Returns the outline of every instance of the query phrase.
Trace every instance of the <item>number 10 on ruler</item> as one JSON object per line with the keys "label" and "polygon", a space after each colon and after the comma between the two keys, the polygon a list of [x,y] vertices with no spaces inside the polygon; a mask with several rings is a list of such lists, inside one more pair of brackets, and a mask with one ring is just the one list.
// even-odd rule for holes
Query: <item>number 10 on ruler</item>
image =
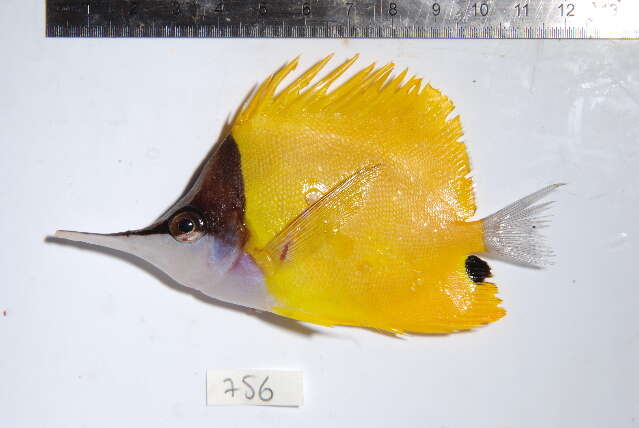
{"label": "number 10 on ruler", "polygon": [[207,370],[207,405],[250,405],[283,406],[297,407],[303,403],[303,395],[302,372],[298,371],[268,370]]}

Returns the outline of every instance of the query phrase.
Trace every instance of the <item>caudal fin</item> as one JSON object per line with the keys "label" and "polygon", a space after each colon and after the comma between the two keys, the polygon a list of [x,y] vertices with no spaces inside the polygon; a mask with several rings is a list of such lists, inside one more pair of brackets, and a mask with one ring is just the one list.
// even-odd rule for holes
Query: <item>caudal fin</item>
{"label": "caudal fin", "polygon": [[517,201],[483,220],[484,230],[484,241],[488,252],[514,262],[539,267],[551,264],[554,253],[547,245],[539,230],[547,226],[549,222],[547,214],[543,215],[553,201],[534,204],[564,184],[560,183],[548,186]]}

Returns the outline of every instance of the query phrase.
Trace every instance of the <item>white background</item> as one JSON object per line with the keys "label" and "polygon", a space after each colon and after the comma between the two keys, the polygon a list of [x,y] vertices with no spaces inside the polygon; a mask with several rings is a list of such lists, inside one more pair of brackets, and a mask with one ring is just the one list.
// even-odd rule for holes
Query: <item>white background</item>
{"label": "white background", "polygon": [[[639,43],[631,41],[412,41],[200,40],[47,40],[43,35],[43,1],[4,0],[0,6],[0,221],[2,281],[0,285],[0,427],[249,427],[354,426],[501,427],[639,427],[639,284],[637,266],[639,182]],[[363,54],[360,63],[394,61],[425,77],[456,101],[473,166],[480,217],[550,183],[564,181],[570,184],[555,195],[554,225],[547,235],[558,255],[555,266],[542,272],[491,261],[508,316],[501,321],[473,332],[438,337],[418,336],[395,338],[362,329],[309,327],[271,316],[259,316],[195,297],[144,263],[110,253],[44,241],[57,228],[109,232],[144,226],[171,204],[219,134],[225,121],[256,82],[297,54],[303,54],[302,70],[331,51],[339,62],[355,52]],[[306,403],[298,409],[205,406],[205,369],[242,367],[304,370]]]}

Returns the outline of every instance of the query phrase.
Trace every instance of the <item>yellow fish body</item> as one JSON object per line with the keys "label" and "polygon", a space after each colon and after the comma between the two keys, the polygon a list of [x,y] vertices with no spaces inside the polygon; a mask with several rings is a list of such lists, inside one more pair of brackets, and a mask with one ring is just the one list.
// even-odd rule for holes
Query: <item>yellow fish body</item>
{"label": "yellow fish body", "polygon": [[[532,205],[557,187],[553,184],[482,220],[470,221],[476,210],[469,162],[458,116],[450,117],[455,106],[440,92],[404,71],[392,78],[393,65],[366,67],[334,90],[329,86],[353,65],[355,56],[319,79],[315,79],[331,57],[322,60],[283,89],[279,88],[284,78],[298,65],[295,59],[267,79],[240,110],[229,135],[209,164],[199,181],[201,186],[179,201],[173,210],[144,232],[144,236],[169,232],[177,241],[193,242],[208,234],[216,237],[216,256],[231,261],[219,279],[235,286],[230,292],[199,284],[206,275],[195,275],[196,268],[172,275],[188,285],[225,300],[270,311],[298,320],[326,325],[352,325],[397,332],[441,333],[469,329],[504,317],[495,284],[484,282],[491,269],[474,254],[489,252],[524,263],[536,265],[544,263],[550,254],[541,244],[538,228],[544,225],[540,214],[548,204]],[[223,167],[242,176],[235,186],[220,187],[225,178],[209,172]],[[157,251],[140,256],[171,272]],[[62,233],[58,236],[89,242],[88,238]],[[193,241],[191,233],[199,224],[203,232]],[[220,251],[220,240],[233,250]],[[103,239],[97,244],[115,246]],[[206,224],[214,218],[217,228]],[[129,237],[143,232],[127,232]]]}
{"label": "yellow fish body", "polygon": [[[486,252],[482,221],[467,221],[476,211],[468,156],[464,144],[458,140],[463,135],[459,117],[449,117],[454,108],[452,102],[437,90],[413,77],[404,82],[406,71],[391,79],[392,63],[374,71],[373,65],[365,68],[336,90],[328,92],[328,86],[352,65],[355,59],[349,60],[311,87],[310,82],[327,62],[328,57],[276,94],[277,85],[298,65],[296,59],[264,82],[248,105],[239,115],[231,132],[241,150],[246,196],[246,223],[251,233],[247,248],[265,272],[268,290],[278,301],[273,311],[285,316],[314,323],[364,326],[393,331],[446,332],[470,328],[497,320],[506,313],[499,305],[495,284],[473,281],[467,272],[466,261],[470,254]],[[332,229],[317,229],[304,238],[315,241],[310,252],[295,255],[290,262],[269,260],[261,250],[293,219],[314,202],[317,194],[323,194],[362,168],[373,165],[379,168],[379,175],[369,187],[364,204],[345,225]]]}

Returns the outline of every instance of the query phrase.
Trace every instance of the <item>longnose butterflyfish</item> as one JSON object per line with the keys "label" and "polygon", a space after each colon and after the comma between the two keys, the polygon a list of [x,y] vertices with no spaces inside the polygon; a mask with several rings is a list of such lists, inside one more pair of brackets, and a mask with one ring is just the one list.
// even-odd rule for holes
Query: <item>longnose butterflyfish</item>
{"label": "longnose butterflyfish", "polygon": [[178,282],[215,299],[315,324],[358,326],[395,333],[444,333],[472,329],[504,317],[496,285],[485,280],[492,275],[489,265],[477,255],[488,254],[520,264],[539,266],[549,264],[553,254],[538,231],[548,223],[545,211],[551,202],[539,202],[561,184],[549,185],[483,219],[471,220],[476,210],[470,166],[459,116],[453,115],[454,104],[438,90],[405,72],[393,74],[394,64],[364,67],[335,87],[335,83],[357,60],[354,56],[321,77],[317,77],[331,57],[321,60],[287,85],[281,82],[298,66],[296,58],[268,77],[241,106],[229,126],[230,132],[217,144],[181,198],[149,228],[109,234],[56,231],[56,237],[107,247],[135,255],[158,267]]}

